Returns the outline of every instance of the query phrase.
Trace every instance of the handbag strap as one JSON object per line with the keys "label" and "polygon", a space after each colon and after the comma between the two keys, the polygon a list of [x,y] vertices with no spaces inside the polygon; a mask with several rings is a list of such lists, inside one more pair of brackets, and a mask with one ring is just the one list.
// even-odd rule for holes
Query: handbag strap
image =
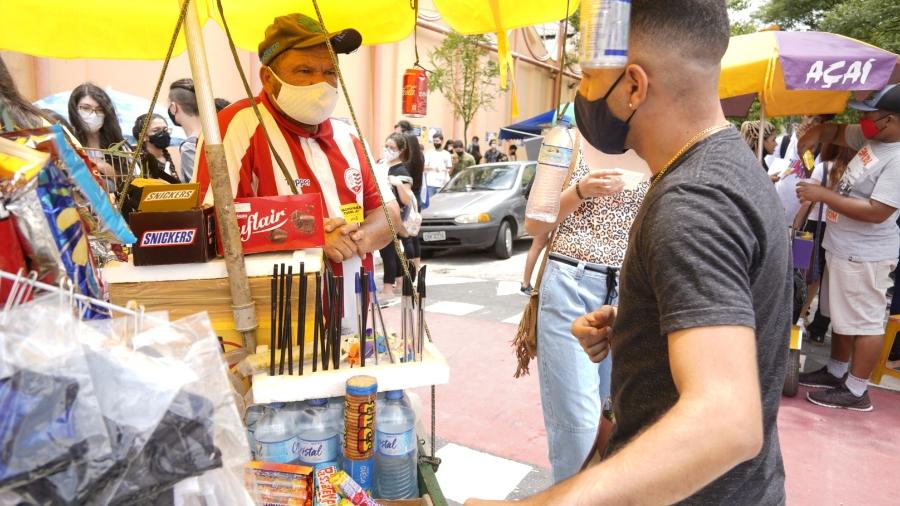
{"label": "handbag strap", "polygon": [[[551,252],[554,246],[559,228],[559,224],[556,225],[549,235],[547,243],[545,247],[538,273],[538,277],[534,288],[534,292],[538,292],[542,283],[544,271]],[[580,148],[581,136],[576,136],[573,148],[572,158],[570,162],[567,175],[563,186],[560,190],[561,192],[570,186],[580,156]]]}

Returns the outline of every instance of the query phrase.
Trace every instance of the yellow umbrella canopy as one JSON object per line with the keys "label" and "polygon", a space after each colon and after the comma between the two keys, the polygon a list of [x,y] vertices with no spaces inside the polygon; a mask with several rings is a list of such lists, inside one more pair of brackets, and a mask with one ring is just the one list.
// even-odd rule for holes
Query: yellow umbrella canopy
{"label": "yellow umbrella canopy", "polygon": [[757,94],[767,116],[840,113],[844,110],[851,91],[879,89],[891,81],[896,73],[897,55],[856,40],[834,34],[819,32],[791,32],[768,31],[731,37],[728,49],[722,60],[719,88],[719,97],[725,99],[751,94]]}
{"label": "yellow umbrella canopy", "polygon": [[[42,0],[26,5],[10,1],[0,2],[0,16],[4,26],[0,33],[0,48],[38,56],[64,58],[164,59],[181,7],[181,0]],[[362,35],[364,44],[370,45],[401,41],[412,32],[416,17],[408,0],[369,0],[352,2],[331,0],[320,0],[319,4],[327,29],[334,31],[346,28],[356,28]],[[312,1],[282,0],[222,0],[222,5],[236,45],[240,48],[255,52],[266,28],[276,16],[298,11],[316,18]],[[191,0],[196,6],[201,26],[211,19],[221,24],[215,0]],[[175,55],[186,48],[182,33],[176,44]]]}

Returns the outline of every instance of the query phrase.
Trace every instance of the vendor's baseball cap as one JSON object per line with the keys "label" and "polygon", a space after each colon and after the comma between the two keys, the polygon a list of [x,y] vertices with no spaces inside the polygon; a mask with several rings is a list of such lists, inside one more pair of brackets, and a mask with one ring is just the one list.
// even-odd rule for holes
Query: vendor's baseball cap
{"label": "vendor's baseball cap", "polygon": [[891,84],[882,89],[863,101],[852,101],[848,104],[851,108],[867,112],[880,110],[895,113],[900,113],[900,84]]}
{"label": "vendor's baseball cap", "polygon": [[259,60],[263,65],[267,65],[277,56],[288,49],[311,47],[325,43],[326,36],[330,39],[336,53],[348,54],[358,49],[362,42],[361,34],[356,29],[347,29],[326,34],[321,25],[315,20],[305,15],[297,13],[276,17],[273,22],[265,31],[265,37],[258,47]]}

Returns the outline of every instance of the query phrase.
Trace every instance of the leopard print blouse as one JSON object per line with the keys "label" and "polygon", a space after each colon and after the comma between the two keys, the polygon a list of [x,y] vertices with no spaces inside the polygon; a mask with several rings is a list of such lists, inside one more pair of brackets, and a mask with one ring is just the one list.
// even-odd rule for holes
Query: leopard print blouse
{"label": "leopard print blouse", "polygon": [[[560,225],[551,251],[588,262],[621,268],[628,243],[629,231],[643,199],[650,185],[649,181],[644,181],[634,190],[624,190],[617,195],[587,199],[569,216]],[[588,174],[589,170],[579,149],[579,161],[571,179],[572,185]]]}

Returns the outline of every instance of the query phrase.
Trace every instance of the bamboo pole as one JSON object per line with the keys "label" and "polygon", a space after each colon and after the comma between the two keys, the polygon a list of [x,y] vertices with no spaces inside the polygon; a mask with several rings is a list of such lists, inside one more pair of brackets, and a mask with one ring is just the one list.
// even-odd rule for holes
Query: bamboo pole
{"label": "bamboo pole", "polygon": [[256,335],[257,321],[245,266],[224,149],[218,124],[203,40],[195,0],[184,20],[185,35],[204,139],[204,146],[216,211],[218,232],[222,243],[232,301],[232,309],[236,330],[242,334],[244,349],[251,353],[256,353]]}

